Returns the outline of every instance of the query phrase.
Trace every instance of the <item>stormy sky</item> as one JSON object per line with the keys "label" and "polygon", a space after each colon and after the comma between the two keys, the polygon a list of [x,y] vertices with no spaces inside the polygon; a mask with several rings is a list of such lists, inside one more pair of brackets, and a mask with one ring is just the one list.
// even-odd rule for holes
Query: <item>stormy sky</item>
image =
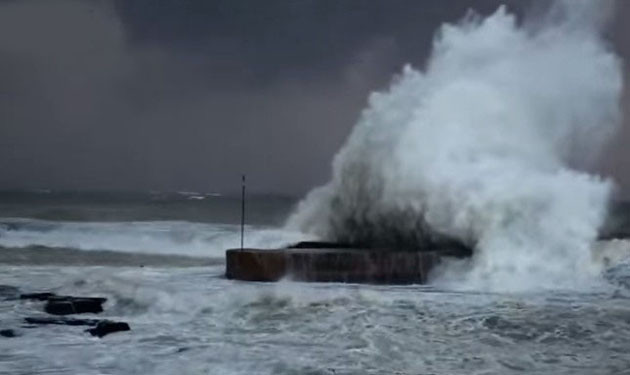
{"label": "stormy sky", "polygon": [[[353,126],[371,91],[385,88],[392,77],[406,62],[422,68],[438,25],[459,20],[469,7],[487,15],[503,2],[520,15],[538,11],[547,1],[525,0],[387,0],[280,0],[0,0],[0,189],[183,190],[232,192],[238,189],[242,172],[247,174],[252,191],[296,195],[328,180],[331,160]],[[626,120],[620,134],[605,152],[596,172],[614,177],[625,197],[630,197],[630,150],[625,147],[630,140],[630,123]],[[630,16],[630,1],[619,1],[615,21],[607,35],[621,56],[630,56],[630,25],[620,22]],[[630,118],[630,105],[623,108]]]}

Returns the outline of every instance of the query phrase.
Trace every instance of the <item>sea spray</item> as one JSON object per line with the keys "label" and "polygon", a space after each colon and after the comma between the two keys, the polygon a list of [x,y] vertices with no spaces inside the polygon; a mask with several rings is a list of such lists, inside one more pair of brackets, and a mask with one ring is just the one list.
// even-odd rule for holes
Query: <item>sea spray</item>
{"label": "sea spray", "polygon": [[287,225],[333,241],[422,248],[430,247],[437,237],[451,237],[476,249],[471,268],[458,275],[474,286],[505,289],[574,285],[588,270],[589,250],[603,221],[612,183],[579,170],[594,158],[620,122],[619,99],[622,87],[620,61],[600,36],[603,17],[598,10],[608,8],[595,1],[564,1],[556,3],[546,17],[522,25],[502,7],[485,19],[471,12],[457,25],[443,25],[435,36],[432,53],[423,71],[406,66],[386,92],[371,94],[367,108],[334,160],[331,182],[310,192],[290,218]]}

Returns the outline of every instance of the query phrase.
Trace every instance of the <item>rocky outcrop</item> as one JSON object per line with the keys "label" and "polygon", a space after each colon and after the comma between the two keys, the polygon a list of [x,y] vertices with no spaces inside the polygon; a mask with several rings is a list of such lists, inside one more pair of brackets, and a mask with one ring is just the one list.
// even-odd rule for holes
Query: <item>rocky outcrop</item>
{"label": "rocky outcrop", "polygon": [[[59,296],[54,293],[48,292],[17,294],[17,289],[11,290],[5,288],[18,296],[22,300],[32,300],[45,302],[44,309],[45,312],[52,315],[57,315],[57,317],[28,317],[24,319],[25,324],[24,328],[32,328],[44,325],[87,326],[86,332],[94,336],[101,338],[111,333],[130,330],[130,326],[125,322],[118,322],[100,319],[82,319],[67,317],[66,315],[86,313],[99,313],[104,311],[102,306],[107,300],[106,298],[98,297]],[[7,337],[14,333],[13,330],[3,330],[0,335]]]}
{"label": "rocky outcrop", "polygon": [[45,312],[55,315],[65,315],[85,313],[99,313],[103,311],[102,305],[108,300],[106,298],[96,297],[85,297],[63,296],[59,296],[53,293],[47,292],[37,293],[21,294],[19,299],[25,299],[42,301],[46,301],[46,304],[44,308]]}
{"label": "rocky outcrop", "polygon": [[106,298],[76,297],[65,296],[63,297],[55,297],[48,299],[44,309],[47,313],[55,315],[65,315],[87,313],[100,313],[103,311],[102,304],[106,302]]}
{"label": "rocky outcrop", "polygon": [[117,322],[106,320],[98,322],[94,328],[87,329],[86,332],[89,332],[92,336],[96,336],[101,338],[111,333],[125,331],[129,331],[130,327],[127,323],[123,322]]}

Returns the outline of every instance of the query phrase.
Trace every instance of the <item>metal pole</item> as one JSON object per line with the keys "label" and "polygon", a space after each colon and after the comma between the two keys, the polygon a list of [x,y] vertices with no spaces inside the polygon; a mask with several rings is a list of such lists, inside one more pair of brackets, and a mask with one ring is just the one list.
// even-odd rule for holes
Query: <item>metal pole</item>
{"label": "metal pole", "polygon": [[241,215],[241,250],[243,250],[244,246],[244,235],[245,213],[245,174],[243,174],[242,177],[242,184]]}

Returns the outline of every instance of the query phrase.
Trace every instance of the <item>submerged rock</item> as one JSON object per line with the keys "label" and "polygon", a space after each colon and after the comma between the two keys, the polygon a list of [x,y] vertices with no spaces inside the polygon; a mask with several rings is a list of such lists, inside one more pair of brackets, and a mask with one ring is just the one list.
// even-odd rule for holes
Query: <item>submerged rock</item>
{"label": "submerged rock", "polygon": [[78,326],[87,326],[92,327],[85,330],[85,332],[89,332],[92,336],[103,337],[111,333],[131,330],[129,324],[125,322],[116,322],[108,320],[92,319],[80,319],[63,317],[53,318],[46,318],[28,317],[23,320],[27,323],[35,326],[40,325],[55,325]]}
{"label": "submerged rock", "polygon": [[101,338],[111,333],[125,331],[131,331],[130,326],[125,322],[117,322],[106,320],[98,322],[94,328],[87,329],[86,332],[89,332],[92,336],[96,336]]}
{"label": "submerged rock", "polygon": [[32,293],[22,294],[20,295],[20,299],[32,300],[45,301],[49,300],[50,298],[57,297],[57,295],[53,293],[47,292],[40,292],[38,293]]}
{"label": "submerged rock", "polygon": [[[19,295],[20,299],[28,299],[46,302],[44,309],[46,313],[57,315],[66,315],[84,313],[99,313],[103,311],[102,305],[108,300],[106,298],[98,297],[87,297],[59,296],[53,293],[47,292],[40,293],[31,293]],[[81,319],[66,317],[27,317],[23,320],[26,324],[21,327],[28,328],[32,328],[43,325],[88,326],[87,332],[94,336],[103,337],[113,332],[126,331],[130,331],[130,326],[125,322],[116,322],[108,320],[94,319]],[[0,335],[7,337],[12,337],[13,330],[2,330]]]}
{"label": "submerged rock", "polygon": [[47,313],[55,315],[64,315],[84,313],[99,313],[103,311],[102,304],[107,300],[106,298],[90,297],[56,297],[48,299],[44,309]]}
{"label": "submerged rock", "polygon": [[18,336],[14,330],[12,329],[3,329],[1,330],[0,331],[0,336],[3,337],[8,338],[12,338]]}

